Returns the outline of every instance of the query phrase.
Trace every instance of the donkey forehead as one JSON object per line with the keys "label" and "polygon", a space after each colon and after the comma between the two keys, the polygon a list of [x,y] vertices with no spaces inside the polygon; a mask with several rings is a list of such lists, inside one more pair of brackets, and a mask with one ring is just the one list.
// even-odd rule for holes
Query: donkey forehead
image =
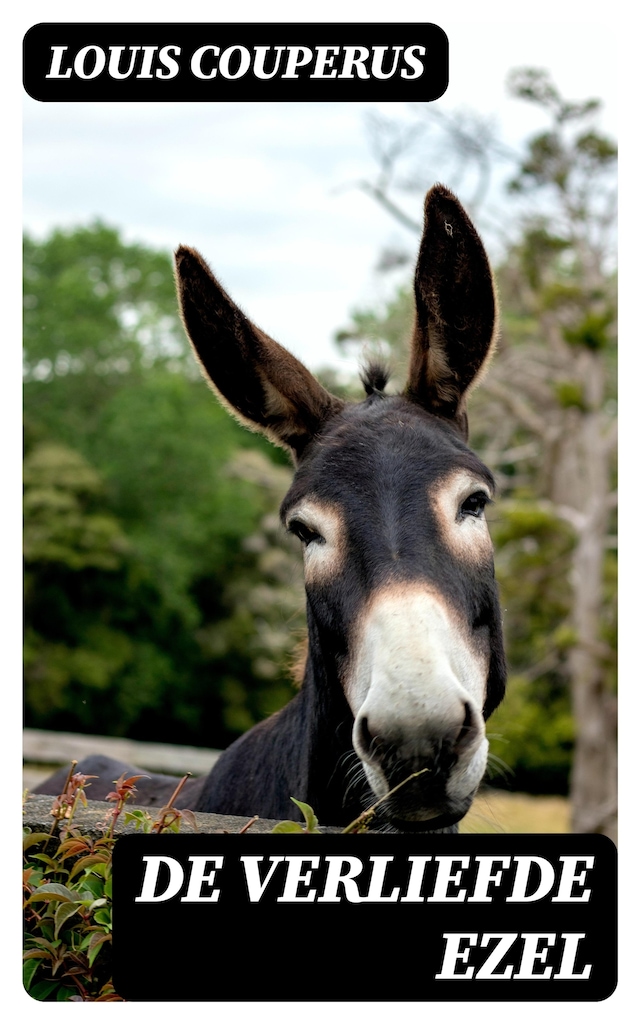
{"label": "donkey forehead", "polygon": [[333,419],[306,452],[280,510],[284,520],[292,507],[311,493],[321,502],[340,506],[350,518],[360,510],[365,514],[372,514],[374,509],[400,502],[404,510],[416,495],[421,507],[425,498],[435,500],[443,485],[453,491],[484,484],[489,494],[494,492],[494,480],[489,470],[447,423],[401,398],[372,399],[349,408]]}

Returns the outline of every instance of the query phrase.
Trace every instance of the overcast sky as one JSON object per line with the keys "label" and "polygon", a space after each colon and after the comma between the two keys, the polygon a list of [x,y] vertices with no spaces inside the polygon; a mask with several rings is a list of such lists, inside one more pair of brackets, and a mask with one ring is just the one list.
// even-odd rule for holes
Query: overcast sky
{"label": "overcast sky", "polygon": [[[54,227],[86,223],[97,217],[121,229],[123,237],[172,250],[181,242],[198,247],[246,314],[312,366],[342,363],[332,339],[336,330],[348,322],[350,309],[377,301],[391,285],[373,270],[384,244],[414,250],[418,242],[359,189],[356,183],[375,174],[375,163],[365,125],[373,104],[65,104],[37,102],[24,95],[24,227],[39,236]],[[506,97],[505,82],[509,69],[523,65],[547,68],[565,96],[577,99],[596,96],[604,101],[601,127],[616,134],[615,55],[613,31],[598,23],[550,23],[537,21],[458,21],[436,12],[437,4],[419,7],[446,31],[450,42],[450,86],[434,107],[441,111],[473,110],[492,120],[498,133],[513,147],[544,122],[530,105]],[[449,171],[435,152],[425,157],[424,186],[447,177]],[[419,219],[421,195],[406,196],[406,208]],[[407,116],[401,105],[389,104],[375,108],[389,116]],[[214,20],[211,5],[205,20]],[[156,20],[170,20],[157,11]],[[110,8],[109,21],[119,14]]]}

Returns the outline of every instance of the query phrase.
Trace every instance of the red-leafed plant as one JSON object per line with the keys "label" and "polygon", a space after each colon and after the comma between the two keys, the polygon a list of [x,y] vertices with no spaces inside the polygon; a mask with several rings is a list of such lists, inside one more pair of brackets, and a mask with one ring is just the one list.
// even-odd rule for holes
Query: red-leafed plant
{"label": "red-leafed plant", "polygon": [[86,805],[85,790],[92,777],[73,772],[76,762],[72,762],[65,788],[52,804],[53,823],[50,832],[35,832],[25,829],[23,878],[25,935],[24,948],[24,987],[34,999],[50,1001],[119,1001],[111,979],[112,903],[112,856],[116,823],[122,814],[124,822],[132,821],[145,832],[177,831],[183,818],[195,824],[192,812],[175,810],[173,804],[187,777],[181,780],[171,798],[155,819],[144,809],[124,811],[126,803],[136,792],[136,783],[141,776],[119,777],[107,799],[115,805],[100,826],[104,834],[99,839],[85,835],[72,823],[78,803]]}

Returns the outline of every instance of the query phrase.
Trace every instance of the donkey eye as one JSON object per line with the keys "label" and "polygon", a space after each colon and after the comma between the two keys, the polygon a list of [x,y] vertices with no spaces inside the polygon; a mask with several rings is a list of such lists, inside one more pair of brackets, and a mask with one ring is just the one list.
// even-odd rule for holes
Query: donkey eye
{"label": "donkey eye", "polygon": [[459,514],[461,517],[472,516],[475,518],[482,518],[485,507],[490,501],[488,495],[482,491],[478,491],[468,496],[461,505]]}
{"label": "donkey eye", "polygon": [[313,542],[317,542],[324,543],[324,538],[316,531],[315,531],[300,520],[294,520],[290,521],[287,527],[288,531],[292,533],[300,539],[306,546]]}

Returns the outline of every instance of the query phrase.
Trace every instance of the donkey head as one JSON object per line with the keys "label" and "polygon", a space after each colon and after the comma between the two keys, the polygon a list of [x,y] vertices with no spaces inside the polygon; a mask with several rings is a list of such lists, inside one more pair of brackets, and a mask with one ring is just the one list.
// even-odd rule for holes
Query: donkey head
{"label": "donkey head", "polygon": [[495,324],[495,303],[491,271],[482,243],[457,199],[443,186],[434,186],[426,197],[424,229],[415,276],[416,314],[408,381],[402,395],[386,396],[384,373],[372,367],[365,381],[366,399],[347,404],[328,393],[298,360],[252,324],[225,293],[197,252],[182,246],[176,253],[177,281],[184,323],[206,377],[236,417],[291,451],[297,472],[280,510],[285,527],[302,539],[308,604],[309,659],[304,685],[325,688],[352,724],[351,743],[376,800],[390,794],[383,807],[389,822],[403,829],[437,829],[457,821],[467,811],[486,768],[487,751],[484,721],[503,697],[506,673],[491,544],[483,512],[495,489],[491,473],[467,446],[466,398],[491,354]]}

